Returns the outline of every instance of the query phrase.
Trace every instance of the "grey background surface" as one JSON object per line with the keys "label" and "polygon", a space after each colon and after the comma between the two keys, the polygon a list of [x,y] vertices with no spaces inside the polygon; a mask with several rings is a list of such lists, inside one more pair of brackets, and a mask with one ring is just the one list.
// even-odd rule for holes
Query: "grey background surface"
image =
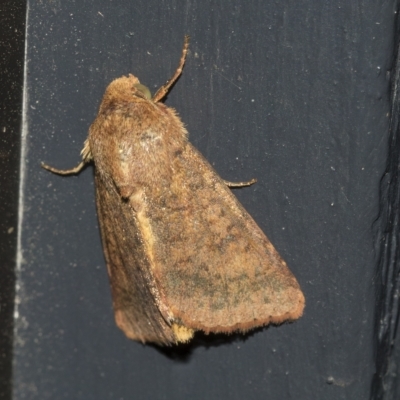
{"label": "grey background surface", "polygon": [[17,237],[18,231],[19,178],[22,108],[25,35],[25,4],[7,0],[0,3],[0,94],[0,199],[0,338],[0,399],[11,399],[12,385],[13,332],[15,289],[15,280]]}
{"label": "grey background surface", "polygon": [[[15,399],[298,399],[368,399],[374,367],[373,336],[375,265],[373,224],[378,212],[379,181],[385,168],[389,104],[389,82],[387,76],[393,50],[394,2],[300,2],[129,1],[31,2],[29,6],[26,89],[21,245],[15,331],[14,392]],[[114,324],[109,287],[95,212],[93,174],[91,166],[77,177],[61,178],[40,169],[41,160],[60,168],[74,167],[107,83],[131,72],[154,91],[170,77],[179,59],[184,33],[191,36],[190,53],[182,76],[166,99],[166,105],[176,108],[189,130],[192,143],[204,154],[224,179],[235,181],[257,177],[258,184],[234,193],[272,241],[297,278],[306,296],[305,315],[295,323],[260,330],[246,336],[200,336],[191,346],[167,351],[127,340]]]}

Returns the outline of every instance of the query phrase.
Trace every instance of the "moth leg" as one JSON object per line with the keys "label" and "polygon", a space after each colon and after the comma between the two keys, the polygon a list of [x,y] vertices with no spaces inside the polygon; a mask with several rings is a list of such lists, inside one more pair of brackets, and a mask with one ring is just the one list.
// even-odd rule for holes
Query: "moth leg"
{"label": "moth leg", "polygon": [[42,162],[41,165],[43,168],[53,173],[60,175],[70,175],[77,174],[83,169],[86,164],[86,162],[84,161],[82,161],[75,167],[71,169],[63,170],[52,167]]}
{"label": "moth leg", "polygon": [[92,160],[92,156],[88,139],[86,139],[84,143],[84,146],[81,152],[82,157],[82,161],[75,167],[71,169],[63,170],[57,169],[46,164],[42,162],[41,165],[44,169],[51,171],[53,173],[60,175],[71,175],[80,173],[87,163],[88,163]]}
{"label": "moth leg", "polygon": [[243,187],[252,185],[257,182],[257,179],[251,179],[250,181],[244,182],[231,182],[224,180],[223,181],[227,186],[231,188],[234,187]]}
{"label": "moth leg", "polygon": [[157,102],[161,100],[168,92],[170,88],[175,82],[181,74],[184,65],[188,50],[189,42],[189,36],[185,34],[183,47],[182,51],[182,55],[180,59],[178,67],[175,72],[171,79],[167,81],[167,83],[160,87],[153,97],[153,102]]}

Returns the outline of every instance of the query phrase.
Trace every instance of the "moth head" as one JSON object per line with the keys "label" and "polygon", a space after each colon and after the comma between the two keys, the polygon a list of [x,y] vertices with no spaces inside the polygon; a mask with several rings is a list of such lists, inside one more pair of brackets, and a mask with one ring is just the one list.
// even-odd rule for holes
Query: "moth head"
{"label": "moth head", "polygon": [[137,94],[144,96],[147,100],[151,100],[152,97],[149,88],[144,85],[140,84],[141,83],[137,83],[133,85],[137,90]]}
{"label": "moth head", "polygon": [[147,100],[151,99],[151,95],[150,91],[146,86],[142,85],[138,79],[134,75],[129,74],[129,76],[123,76],[111,82],[107,88],[103,98],[101,108],[106,108],[114,104],[124,102],[129,103],[134,96],[140,99]]}

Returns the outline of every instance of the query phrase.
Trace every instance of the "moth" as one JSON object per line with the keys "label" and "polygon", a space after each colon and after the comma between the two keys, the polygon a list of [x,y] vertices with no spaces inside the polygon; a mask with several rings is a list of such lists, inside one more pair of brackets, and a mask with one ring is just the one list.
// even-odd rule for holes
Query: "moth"
{"label": "moth", "polygon": [[305,299],[297,281],[271,243],[231,192],[230,187],[246,186],[255,182],[230,183],[221,179],[208,162],[188,141],[188,134],[175,110],[164,105],[161,101],[181,74],[188,50],[189,39],[186,35],[179,65],[172,78],[151,97],[149,89],[140,83],[138,78],[130,74],[112,81],[106,89],[98,114],[91,126],[81,154],[83,159],[76,167],[68,170],[61,170],[42,164],[45,169],[60,175],[78,174],[87,163],[93,163],[95,168],[96,202],[102,240],[111,288],[116,324],[131,339],[163,345],[169,345],[190,341],[195,331],[219,333],[243,332],[272,323],[277,324],[298,318],[302,315]]}

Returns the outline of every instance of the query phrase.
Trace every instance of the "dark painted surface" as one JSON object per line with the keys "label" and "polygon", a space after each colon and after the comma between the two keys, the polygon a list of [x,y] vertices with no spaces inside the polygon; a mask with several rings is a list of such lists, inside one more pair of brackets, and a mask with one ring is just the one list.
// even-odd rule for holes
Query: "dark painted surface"
{"label": "dark painted surface", "polygon": [[13,337],[13,317],[15,293],[15,271],[17,248],[20,151],[20,141],[23,89],[24,51],[26,6],[24,2],[2,1],[0,5],[0,142],[0,399],[9,400],[12,394],[12,359]]}
{"label": "dark painted surface", "polygon": [[[389,83],[385,72],[391,67],[393,47],[394,3],[350,2],[173,2],[148,1],[47,2],[31,2],[29,16],[27,135],[25,152],[22,245],[23,255],[19,276],[14,388],[16,399],[257,399],[368,399],[374,367],[373,323],[375,302],[375,262],[373,224],[378,212],[379,182],[384,171],[388,137]],[[91,166],[77,177],[61,178],[40,169],[40,160],[61,168],[74,166],[104,90],[112,79],[131,72],[153,90],[168,80],[179,59],[183,35],[191,34],[191,49],[184,72],[165,102],[177,108],[190,133],[191,140],[226,180],[243,180],[258,177],[257,185],[234,192],[269,237],[301,283],[307,302],[304,318],[294,323],[262,330],[245,337],[200,337],[192,346],[170,352],[128,341],[114,325],[108,284],[95,213],[93,177]]]}
{"label": "dark painted surface", "polygon": [[376,240],[379,253],[377,266],[376,289],[377,297],[375,323],[375,346],[376,370],[372,383],[372,399],[396,400],[400,397],[399,362],[400,358],[400,339],[398,332],[400,313],[400,259],[399,254],[400,232],[399,228],[400,198],[400,177],[399,173],[400,157],[400,127],[399,123],[400,111],[399,87],[400,79],[399,25],[400,19],[397,13],[395,32],[395,51],[393,65],[391,73],[391,109],[388,154],[386,171],[381,181],[381,194],[380,215],[376,223],[377,232]]}

